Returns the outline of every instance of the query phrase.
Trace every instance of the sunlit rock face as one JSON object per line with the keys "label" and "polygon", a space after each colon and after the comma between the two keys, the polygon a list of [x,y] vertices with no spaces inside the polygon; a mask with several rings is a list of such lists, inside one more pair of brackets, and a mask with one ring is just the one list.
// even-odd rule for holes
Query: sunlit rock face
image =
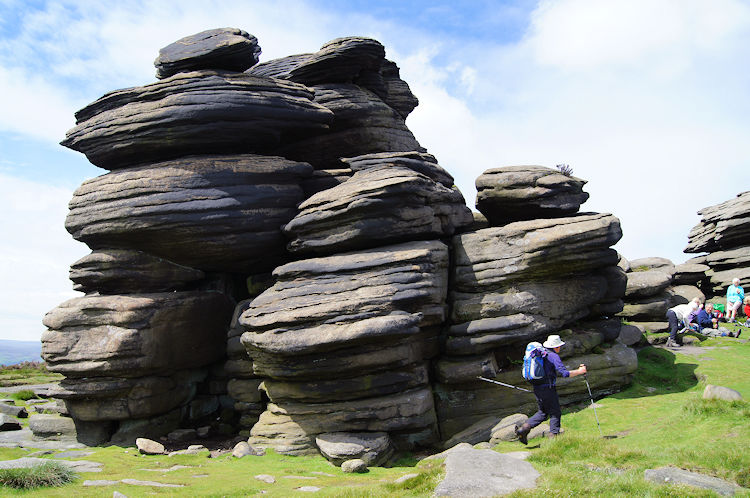
{"label": "sunlit rock face", "polygon": [[[563,171],[537,166],[490,169],[478,179],[480,214],[471,212],[449,173],[418,142],[404,122],[419,102],[378,40],[355,36],[333,39],[317,51],[259,63],[260,46],[255,36],[236,28],[218,28],[187,36],[161,49],[155,62],[158,82],[111,92],[76,113],[76,125],[61,142],[110,172],[82,183],[72,198],[65,228],[92,251],[71,266],[70,278],[83,296],[64,302],[44,317],[43,355],[51,370],[66,375],[55,395],[65,401],[81,440],[91,444],[132,444],[136,437],[159,437],[177,428],[201,428],[204,434],[242,435],[252,444],[287,454],[322,453],[335,463],[351,453],[381,465],[397,450],[437,446],[480,418],[524,409],[529,401],[477,381],[478,374],[519,383],[518,361],[525,343],[556,332],[564,336],[566,361],[588,363],[595,393],[615,392],[628,382],[638,360],[620,337],[620,321],[611,317],[622,309],[628,281],[612,246],[621,236],[619,221],[613,215],[577,212],[589,195],[581,190],[586,182]],[[575,402],[588,394],[576,384],[562,382],[563,402]]]}
{"label": "sunlit rock face", "polygon": [[705,272],[706,278],[703,289],[708,293],[719,296],[725,293],[733,278],[739,278],[744,285],[750,280],[750,191],[740,193],[734,198],[719,204],[707,207],[698,212],[702,220],[689,232],[686,253],[709,253],[704,256],[688,261],[706,265],[710,268]]}

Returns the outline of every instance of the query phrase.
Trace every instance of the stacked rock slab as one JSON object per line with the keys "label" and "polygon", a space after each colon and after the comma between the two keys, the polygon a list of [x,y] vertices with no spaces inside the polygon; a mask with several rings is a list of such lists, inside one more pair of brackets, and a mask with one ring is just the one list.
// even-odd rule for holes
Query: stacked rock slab
{"label": "stacked rock slab", "polygon": [[300,205],[300,213],[283,230],[291,237],[290,248],[295,254],[332,254],[293,262],[275,269],[276,284],[252,301],[239,321],[248,331],[241,337],[252,359],[255,373],[265,378],[262,387],[271,402],[251,431],[250,445],[272,447],[281,453],[296,454],[316,451],[315,437],[335,432],[361,433],[386,432],[397,447],[406,448],[434,443],[439,439],[429,376],[429,362],[439,351],[439,333],[445,320],[448,279],[449,249],[441,240],[473,220],[459,192],[451,187],[453,180],[429,155],[416,152],[373,154],[345,160],[356,173],[345,183],[318,193]]}
{"label": "stacked rock slab", "polygon": [[[196,34],[162,49],[156,63],[159,82],[109,93],[75,114],[77,122],[62,144],[86,154],[91,162],[112,172],[85,182],[75,193],[65,225],[74,238],[87,244],[94,252],[73,265],[70,278],[85,295],[62,304],[44,318],[43,355],[51,370],[65,374],[58,397],[65,399],[71,415],[82,428],[107,427],[97,433],[101,442],[132,443],[135,437],[161,435],[181,424],[213,419],[222,407],[232,408],[226,397],[228,373],[220,367],[226,360],[227,332],[235,303],[249,294],[236,284],[252,274],[267,272],[288,259],[281,227],[297,213],[296,207],[305,197],[301,182],[312,175],[312,166],[267,154],[268,150],[326,129],[334,113],[313,101],[313,91],[301,84],[249,75],[243,72],[256,63],[259,50],[256,39],[242,30],[228,28]],[[238,394],[238,402],[255,403],[258,399]],[[232,393],[246,392],[249,386],[231,385]],[[257,416],[262,409],[257,403],[245,411]]]}
{"label": "stacked rock slab", "polygon": [[[593,389],[598,393],[614,392],[627,382],[638,364],[633,350],[614,341],[619,336],[620,321],[607,318],[621,309],[625,285],[624,272],[617,267],[618,255],[611,247],[622,237],[619,221],[613,215],[591,213],[575,214],[579,206],[570,207],[571,185],[580,204],[588,195],[580,192],[583,181],[564,175],[553,169],[535,166],[491,169],[477,179],[477,185],[485,195],[478,197],[477,207],[487,218],[491,227],[454,236],[452,243],[455,261],[449,298],[451,313],[443,344],[443,353],[436,363],[436,406],[442,437],[446,439],[487,417],[534,410],[534,398],[519,391],[497,387],[478,380],[479,375],[515,385],[524,383],[517,364],[527,343],[533,340],[543,341],[548,334],[560,333],[566,343],[562,356],[568,365],[588,364]],[[589,394],[577,383],[562,382],[559,389],[564,403],[582,399]],[[518,188],[529,188],[540,193],[537,187],[527,187],[542,178],[546,184],[542,195],[528,195],[528,210],[524,205],[524,196],[514,195]],[[555,205],[563,206],[554,218],[549,217]],[[603,352],[594,355],[593,348],[601,348]],[[530,219],[519,221],[525,212]],[[542,212],[547,217],[535,219]]]}
{"label": "stacked rock slab", "polygon": [[334,116],[328,130],[312,138],[306,138],[279,148],[275,153],[293,159],[309,162],[317,169],[334,171],[346,169],[340,158],[387,151],[424,151],[405,124],[405,119],[418,102],[405,82],[400,79],[398,67],[386,59],[384,47],[376,40],[359,37],[345,37],[326,42],[317,53],[296,55],[260,64],[248,70],[250,74],[282,79],[307,85],[315,91],[315,102],[329,109]]}
{"label": "stacked rock slab", "polygon": [[650,257],[628,261],[622,257],[619,264],[627,270],[627,284],[624,309],[617,315],[648,332],[661,332],[667,330],[666,313],[668,309],[679,304],[684,304],[697,297],[704,301],[706,296],[697,286],[703,275],[701,266],[695,265],[674,265],[668,258]]}
{"label": "stacked rock slab", "polygon": [[689,261],[689,263],[705,264],[710,268],[706,273],[705,290],[715,296],[723,296],[733,278],[738,278],[744,283],[750,281],[750,191],[738,194],[736,198],[700,210],[701,221],[690,231],[688,245],[684,252],[689,253],[707,253],[706,255]]}

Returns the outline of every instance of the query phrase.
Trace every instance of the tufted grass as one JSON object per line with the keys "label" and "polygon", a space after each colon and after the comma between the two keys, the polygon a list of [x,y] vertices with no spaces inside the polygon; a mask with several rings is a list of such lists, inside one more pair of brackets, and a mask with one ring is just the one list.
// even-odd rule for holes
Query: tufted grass
{"label": "tufted grass", "polygon": [[46,462],[28,468],[0,469],[0,486],[8,488],[25,489],[60,486],[73,481],[76,477],[75,473],[67,467],[56,462]]}

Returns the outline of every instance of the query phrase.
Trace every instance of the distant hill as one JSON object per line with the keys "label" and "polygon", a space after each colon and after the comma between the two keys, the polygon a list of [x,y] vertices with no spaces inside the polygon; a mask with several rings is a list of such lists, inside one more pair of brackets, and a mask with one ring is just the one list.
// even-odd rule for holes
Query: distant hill
{"label": "distant hill", "polygon": [[0,365],[11,365],[26,361],[42,361],[40,354],[41,352],[41,341],[26,341],[0,340]]}

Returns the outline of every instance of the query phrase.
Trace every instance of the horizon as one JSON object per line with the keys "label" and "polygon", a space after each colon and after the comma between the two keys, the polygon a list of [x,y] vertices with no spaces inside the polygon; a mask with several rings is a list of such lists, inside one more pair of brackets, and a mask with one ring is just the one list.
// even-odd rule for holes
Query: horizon
{"label": "horizon", "polygon": [[570,165],[574,175],[585,180],[590,198],[580,211],[610,212],[622,220],[623,238],[614,248],[626,258],[665,257],[678,264],[696,255],[683,254],[690,229],[699,222],[698,210],[731,199],[750,188],[750,94],[750,71],[743,62],[750,56],[750,4],[736,0],[718,0],[709,4],[695,0],[597,2],[593,0],[445,2],[379,2],[375,7],[363,1],[293,0],[275,4],[189,1],[179,4],[125,0],[113,7],[83,1],[37,2],[0,1],[0,149],[0,227],[5,235],[0,243],[2,288],[0,296],[0,339],[34,341],[42,335],[42,315],[76,294],[68,277],[68,266],[91,251],[65,232],[64,221],[73,191],[85,180],[107,172],[90,164],[83,155],[58,145],[75,123],[74,112],[112,90],[155,82],[153,63],[159,49],[187,35],[222,26],[238,27],[258,37],[262,61],[317,49],[327,41],[341,36],[358,35],[379,39],[420,102],[406,122],[417,139],[455,179],[469,207],[476,211],[474,180],[486,169],[515,164]]}

